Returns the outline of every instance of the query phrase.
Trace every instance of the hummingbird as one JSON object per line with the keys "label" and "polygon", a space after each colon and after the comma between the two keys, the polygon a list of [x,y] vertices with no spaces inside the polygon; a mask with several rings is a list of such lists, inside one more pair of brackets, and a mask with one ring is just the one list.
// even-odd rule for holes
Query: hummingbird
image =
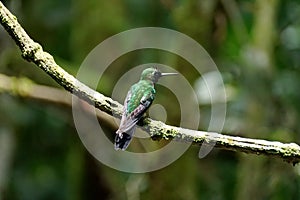
{"label": "hummingbird", "polygon": [[116,132],[114,148],[115,147],[116,151],[120,149],[124,151],[127,148],[131,141],[136,128],[136,125],[142,117],[143,115],[151,105],[155,97],[156,91],[154,87],[155,83],[157,83],[159,78],[170,75],[177,75],[177,73],[162,73],[156,68],[151,67],[144,70],[141,74],[140,80],[132,86],[128,92],[124,102],[124,108],[119,128]]}

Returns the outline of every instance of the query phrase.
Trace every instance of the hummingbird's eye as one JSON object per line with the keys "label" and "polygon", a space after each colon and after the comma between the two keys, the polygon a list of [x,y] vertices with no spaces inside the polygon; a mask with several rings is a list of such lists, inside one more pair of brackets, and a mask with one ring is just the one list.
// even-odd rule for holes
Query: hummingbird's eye
{"label": "hummingbird's eye", "polygon": [[160,77],[161,73],[159,71],[155,71],[154,74],[155,77]]}

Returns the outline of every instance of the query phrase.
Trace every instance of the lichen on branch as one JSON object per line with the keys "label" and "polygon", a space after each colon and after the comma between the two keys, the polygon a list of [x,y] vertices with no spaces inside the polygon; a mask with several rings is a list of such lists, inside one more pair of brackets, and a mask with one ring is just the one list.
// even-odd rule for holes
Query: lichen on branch
{"label": "lichen on branch", "polygon": [[[120,117],[123,109],[123,106],[119,103],[104,95],[93,90],[78,80],[73,76],[69,74],[57,64],[52,56],[48,53],[44,51],[41,45],[33,41],[18,22],[16,17],[0,2],[0,20],[1,24],[12,38],[20,49],[23,58],[30,62],[32,62],[54,79],[54,80],[66,90],[91,104],[102,111],[115,116]],[[295,164],[300,162],[300,146],[294,143],[283,143],[276,141],[270,141],[258,139],[254,139],[232,136],[216,133],[185,129],[164,124],[163,122],[153,120],[149,118],[144,118],[142,125],[142,129],[149,133],[152,138],[157,139],[163,139],[168,140],[173,139],[184,142],[188,141],[197,144],[201,144],[204,142],[207,144],[214,144],[217,148],[241,152],[249,153],[257,155],[262,154],[267,156],[278,157],[290,163]]]}

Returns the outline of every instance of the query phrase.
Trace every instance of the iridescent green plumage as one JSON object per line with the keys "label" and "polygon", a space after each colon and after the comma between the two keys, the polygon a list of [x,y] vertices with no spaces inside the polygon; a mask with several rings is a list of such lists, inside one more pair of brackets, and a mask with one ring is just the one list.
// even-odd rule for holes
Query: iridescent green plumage
{"label": "iridescent green plumage", "polygon": [[134,84],[130,89],[128,93],[124,102],[124,110],[119,128],[116,132],[115,143],[115,148],[116,150],[120,149],[125,150],[128,146],[131,140],[135,130],[136,123],[140,120],[142,116],[151,105],[155,97],[155,90],[154,85],[158,80],[161,77],[165,75],[173,75],[176,73],[168,73],[162,74],[158,69],[154,68],[149,68],[142,71],[141,78],[138,83]]}
{"label": "iridescent green plumage", "polygon": [[126,109],[127,114],[129,114],[133,112],[140,104],[140,102],[142,98],[147,99],[150,101],[153,101],[155,97],[155,93],[156,93],[153,83],[150,82],[145,80],[140,80],[139,82],[131,87],[131,97],[132,98],[128,99],[127,110]]}

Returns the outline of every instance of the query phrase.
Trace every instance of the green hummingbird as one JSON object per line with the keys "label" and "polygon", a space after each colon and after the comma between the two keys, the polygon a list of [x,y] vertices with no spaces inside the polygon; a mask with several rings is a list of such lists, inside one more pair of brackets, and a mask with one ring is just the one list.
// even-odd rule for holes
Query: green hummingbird
{"label": "green hummingbird", "polygon": [[125,150],[128,146],[130,142],[135,131],[136,125],[146,111],[151,105],[155,97],[156,91],[153,84],[157,83],[158,79],[164,76],[173,75],[177,75],[177,73],[162,73],[156,68],[147,68],[142,72],[140,80],[130,88],[125,99],[124,104],[124,108],[119,128],[116,132],[115,141],[114,145],[116,150]]}

